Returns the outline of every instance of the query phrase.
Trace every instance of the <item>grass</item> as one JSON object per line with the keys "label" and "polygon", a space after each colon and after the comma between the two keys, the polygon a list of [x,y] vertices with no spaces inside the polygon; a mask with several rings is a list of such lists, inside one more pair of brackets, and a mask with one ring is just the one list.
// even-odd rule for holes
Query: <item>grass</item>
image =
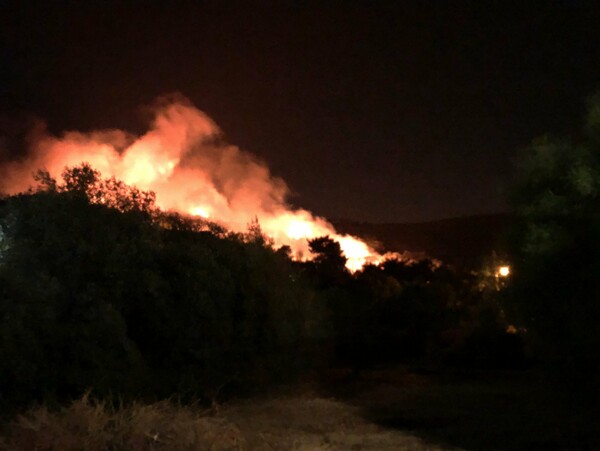
{"label": "grass", "polygon": [[11,450],[49,450],[73,451],[78,450],[95,451],[118,450],[234,450],[243,448],[240,431],[232,424],[221,418],[206,415],[194,407],[180,405],[170,401],[166,401],[150,404],[133,403],[129,405],[115,408],[87,394],[58,412],[51,412],[44,406],[36,407],[17,417],[5,426],[0,444],[0,449]]}
{"label": "grass", "polygon": [[257,450],[333,451],[352,450],[391,451],[401,449],[419,449],[440,450],[445,448],[430,444],[415,435],[380,427],[361,417],[359,409],[343,402],[314,395],[288,395],[240,400],[220,406],[217,414],[167,401],[147,405],[138,403],[114,408],[87,395],[58,412],[51,412],[45,407],[32,408],[6,425],[0,443],[0,449],[11,451],[47,451],[170,450]]}
{"label": "grass", "polygon": [[58,411],[50,411],[44,406],[32,408],[4,425],[0,440],[0,449],[11,451],[48,450],[103,450],[289,450],[304,451],[369,450],[374,451],[471,449],[475,450],[584,449],[600,449],[600,409],[589,390],[578,392],[537,371],[473,371],[420,374],[397,367],[363,372],[358,375],[350,371],[331,372],[324,385],[309,383],[301,389],[288,390],[266,396],[233,400],[210,410],[169,401],[147,404],[136,402],[115,407],[86,395]]}

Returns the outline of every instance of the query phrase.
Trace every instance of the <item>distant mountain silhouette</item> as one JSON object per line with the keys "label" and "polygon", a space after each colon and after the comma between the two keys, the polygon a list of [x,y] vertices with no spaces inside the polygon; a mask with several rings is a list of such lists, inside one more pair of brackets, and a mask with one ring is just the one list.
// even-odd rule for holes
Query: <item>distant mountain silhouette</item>
{"label": "distant mountain silhouette", "polygon": [[381,252],[394,251],[398,252],[407,251],[415,253],[423,253],[453,265],[467,267],[478,267],[482,262],[483,258],[490,255],[493,251],[501,253],[506,249],[506,237],[512,221],[512,216],[508,214],[493,214],[444,219],[429,222],[415,223],[391,223],[381,224],[340,220],[332,221],[339,232],[359,236]]}

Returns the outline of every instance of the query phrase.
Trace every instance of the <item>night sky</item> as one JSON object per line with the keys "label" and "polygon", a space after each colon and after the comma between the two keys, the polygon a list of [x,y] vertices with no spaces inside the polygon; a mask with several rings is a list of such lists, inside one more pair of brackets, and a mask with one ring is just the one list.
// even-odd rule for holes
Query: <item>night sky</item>
{"label": "night sky", "polygon": [[377,222],[408,222],[506,211],[503,191],[511,179],[511,159],[536,136],[546,132],[569,134],[576,132],[584,114],[584,98],[600,87],[600,6],[597,2],[557,1],[538,2],[258,2],[118,2],[0,1],[0,128],[3,158],[22,154],[22,135],[33,117],[43,118],[54,133],[69,129],[123,128],[143,132],[148,122],[139,106],[150,104],[161,94],[179,91],[217,122],[230,142],[263,157],[275,174],[285,179],[293,191],[292,203],[328,217]]}

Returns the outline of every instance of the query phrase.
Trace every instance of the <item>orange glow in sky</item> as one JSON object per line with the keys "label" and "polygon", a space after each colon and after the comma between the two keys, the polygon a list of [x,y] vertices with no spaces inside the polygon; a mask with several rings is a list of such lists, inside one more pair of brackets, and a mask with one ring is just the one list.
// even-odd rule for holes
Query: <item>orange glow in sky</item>
{"label": "orange glow in sky", "polygon": [[38,132],[33,138],[30,152],[25,160],[9,163],[0,169],[0,190],[12,194],[24,191],[33,184],[32,174],[43,168],[49,171],[50,175],[59,180],[64,168],[86,162],[101,172],[103,177],[114,177],[144,190],[153,190],[156,194],[156,205],[162,209],[208,218],[236,232],[243,232],[254,218],[258,219],[261,229],[274,240],[275,245],[289,245],[294,259],[310,258],[308,239],[326,235],[337,241],[348,260],[347,267],[351,270],[358,270],[367,262],[378,263],[382,257],[358,237],[338,234],[329,222],[302,209],[293,209],[287,203],[288,187],[282,179],[272,175],[265,163],[252,154],[223,142],[221,131],[211,119],[185,99],[179,98],[160,102],[156,107],[154,120],[146,133],[137,137],[120,130],[107,130],[84,133],[72,131],[56,136]]}

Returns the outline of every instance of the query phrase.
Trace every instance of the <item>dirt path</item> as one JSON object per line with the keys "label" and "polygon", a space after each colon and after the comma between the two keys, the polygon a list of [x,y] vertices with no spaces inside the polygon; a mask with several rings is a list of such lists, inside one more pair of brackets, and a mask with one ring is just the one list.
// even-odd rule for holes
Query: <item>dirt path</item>
{"label": "dirt path", "polygon": [[260,450],[306,450],[326,450],[330,451],[365,450],[381,451],[388,450],[437,450],[448,449],[429,443],[418,437],[407,432],[382,427],[364,419],[361,414],[360,408],[337,400],[318,397],[301,396],[297,397],[283,397],[259,400],[255,399],[225,407],[219,413],[238,428],[243,441],[240,445],[241,449]]}
{"label": "dirt path", "polygon": [[223,409],[223,415],[240,429],[241,435],[246,438],[246,449],[269,450],[430,450],[467,449],[471,450],[578,449],[600,449],[600,407],[589,390],[576,391],[538,371],[471,371],[456,373],[439,373],[431,376],[417,375],[398,367],[384,370],[366,372],[355,378],[339,375],[332,378],[326,391],[318,391],[300,396],[283,396],[237,402]]}
{"label": "dirt path", "polygon": [[150,404],[135,402],[115,408],[100,400],[95,400],[86,395],[60,410],[49,410],[44,406],[35,407],[17,416],[0,430],[0,450],[23,451],[38,449],[64,451],[121,449],[163,451],[209,450],[214,451],[245,451],[450,450],[525,450],[600,449],[600,399],[593,389],[595,385],[568,386],[540,371],[446,371],[422,375],[396,367],[357,374],[342,371],[291,387],[283,387],[275,394],[232,400],[208,410],[198,405],[184,405],[168,400]]}

